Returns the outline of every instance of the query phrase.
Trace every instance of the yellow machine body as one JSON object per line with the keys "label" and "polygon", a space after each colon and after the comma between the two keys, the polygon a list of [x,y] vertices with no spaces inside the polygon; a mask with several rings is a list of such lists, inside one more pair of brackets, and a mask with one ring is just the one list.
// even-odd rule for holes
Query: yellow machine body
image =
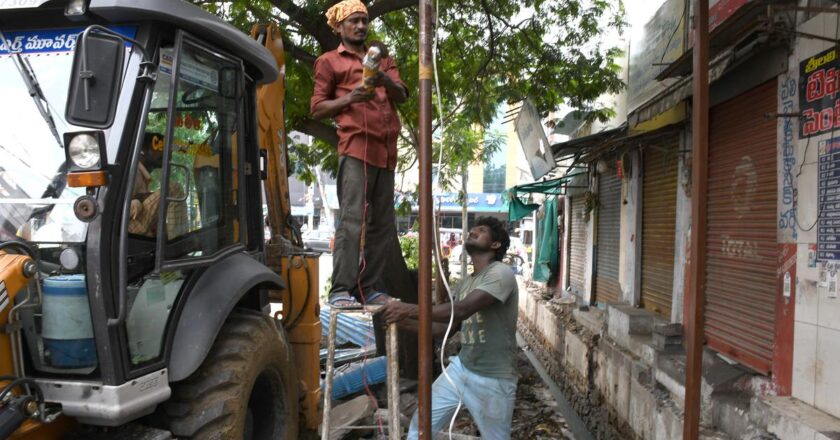
{"label": "yellow machine body", "polygon": [[267,245],[267,258],[269,266],[281,275],[287,288],[283,290],[271,292],[270,301],[282,304],[281,321],[286,329],[293,348],[296,369],[300,387],[303,394],[299,409],[305,427],[309,430],[317,430],[321,421],[320,352],[321,330],[319,295],[320,290],[318,285],[319,275],[318,269],[319,253],[304,253],[288,255],[279,255],[279,246]]}

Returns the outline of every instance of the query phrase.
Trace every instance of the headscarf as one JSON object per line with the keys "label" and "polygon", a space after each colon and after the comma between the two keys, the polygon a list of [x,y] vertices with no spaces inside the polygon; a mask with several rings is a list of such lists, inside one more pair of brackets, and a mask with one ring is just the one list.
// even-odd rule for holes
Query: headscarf
{"label": "headscarf", "polygon": [[336,4],[327,10],[326,15],[328,21],[328,25],[335,30],[337,30],[340,23],[354,13],[361,12],[367,15],[368,13],[366,6],[359,0],[345,0]]}

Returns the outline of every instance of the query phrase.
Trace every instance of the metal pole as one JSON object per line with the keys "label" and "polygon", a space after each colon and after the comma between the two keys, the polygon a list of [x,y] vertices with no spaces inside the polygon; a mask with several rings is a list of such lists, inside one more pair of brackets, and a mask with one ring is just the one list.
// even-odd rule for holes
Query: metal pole
{"label": "metal pole", "polygon": [[389,432],[388,440],[400,440],[402,435],[402,429],[400,423],[399,362],[398,339],[397,325],[395,323],[389,325],[387,332],[386,339],[388,359],[388,378]]}
{"label": "metal pole", "polygon": [[336,337],[338,309],[330,309],[330,319],[328,331],[328,356],[326,366],[326,372],[323,409],[322,425],[321,440],[329,440],[330,436],[330,428],[332,404],[331,399],[333,381],[336,343]]}
{"label": "metal pole", "polygon": [[690,256],[691,260],[689,272],[690,284],[687,300],[688,314],[686,318],[687,350],[688,354],[686,371],[685,410],[683,433],[684,440],[697,440],[699,435],[701,394],[704,315],[704,296],[707,211],[708,148],[709,134],[709,38],[708,27],[709,11],[708,0],[695,0],[694,15],[693,82],[692,117],[692,216]]}
{"label": "metal pole", "polygon": [[418,356],[419,374],[418,397],[419,440],[432,440],[431,423],[431,386],[433,354],[432,344],[431,295],[432,261],[431,255],[433,230],[431,165],[432,161],[432,86],[433,75],[432,52],[432,0],[419,0],[420,31],[419,42],[419,87],[420,91],[419,108],[419,163],[420,167],[419,192],[420,225],[419,248],[419,274],[418,299],[419,313]]}

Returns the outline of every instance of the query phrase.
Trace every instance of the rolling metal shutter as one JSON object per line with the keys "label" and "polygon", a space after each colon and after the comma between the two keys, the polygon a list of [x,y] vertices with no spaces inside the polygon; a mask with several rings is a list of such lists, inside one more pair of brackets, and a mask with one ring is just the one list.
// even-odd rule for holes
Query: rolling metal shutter
{"label": "rolling metal shutter", "polygon": [[641,303],[644,308],[670,319],[672,302],[675,248],[676,203],[679,138],[675,136],[644,148],[642,235],[642,256]]}
{"label": "rolling metal shutter", "polygon": [[570,255],[569,262],[569,266],[570,272],[569,276],[570,290],[578,294],[583,294],[585,291],[585,276],[586,246],[586,223],[584,218],[585,206],[585,198],[582,196],[572,198],[571,205]]}
{"label": "rolling metal shutter", "polygon": [[622,201],[622,182],[618,177],[614,166],[615,162],[612,162],[612,169],[599,175],[597,239],[597,248],[595,286],[595,300],[602,303],[619,302],[621,295],[621,289],[619,283],[620,216]]}
{"label": "rolling metal shutter", "polygon": [[773,80],[713,108],[710,114],[708,195],[705,331],[709,346],[763,373],[770,373],[774,350],[777,242],[776,227],[777,180],[776,143],[776,119],[763,116],[776,111],[777,81]]}

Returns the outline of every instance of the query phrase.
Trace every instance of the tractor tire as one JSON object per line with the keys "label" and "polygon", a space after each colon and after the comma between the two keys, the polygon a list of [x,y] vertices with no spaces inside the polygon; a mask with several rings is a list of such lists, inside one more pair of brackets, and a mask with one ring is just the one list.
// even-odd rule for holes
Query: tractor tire
{"label": "tractor tire", "polygon": [[170,430],[176,437],[206,440],[253,440],[296,439],[298,432],[298,388],[291,350],[284,331],[270,317],[254,311],[239,310],[232,313],[224,325],[202,365],[186,380],[172,384],[172,397],[164,406]]}

